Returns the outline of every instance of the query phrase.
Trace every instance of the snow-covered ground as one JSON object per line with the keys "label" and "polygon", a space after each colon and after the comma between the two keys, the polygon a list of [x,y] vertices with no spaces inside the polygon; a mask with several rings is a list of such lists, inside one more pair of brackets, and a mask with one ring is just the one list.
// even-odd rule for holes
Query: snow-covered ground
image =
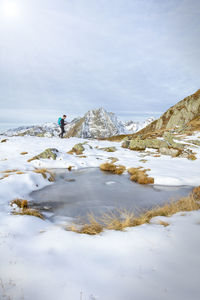
{"label": "snow-covered ground", "polygon": [[[15,216],[10,214],[9,202],[16,197],[27,198],[30,192],[41,188],[51,183],[40,175],[33,172],[34,168],[66,168],[71,166],[75,168],[92,167],[98,167],[101,163],[109,161],[108,157],[116,157],[120,160],[116,163],[130,167],[141,166],[152,169],[147,173],[155,179],[155,183],[165,185],[200,185],[199,171],[200,153],[199,147],[195,149],[197,160],[193,161],[182,158],[172,158],[168,156],[154,157],[147,152],[145,158],[142,153],[121,148],[121,143],[114,143],[106,141],[89,140],[85,147],[84,157],[80,158],[66,153],[76,144],[87,141],[76,138],[67,139],[27,137],[9,137],[7,142],[0,144],[0,172],[16,169],[25,174],[10,173],[9,177],[0,180],[0,299],[52,300],[56,299],[63,300],[92,300],[96,299],[109,300],[133,299],[144,300],[170,299],[171,300],[187,299],[195,300],[199,299],[200,290],[199,281],[200,260],[199,256],[200,248],[199,232],[200,220],[200,212],[179,213],[169,218],[159,217],[152,219],[152,223],[128,229],[124,232],[107,231],[97,236],[80,235],[63,229],[49,222],[30,216]],[[60,151],[56,160],[35,160],[31,162],[26,161],[47,148],[56,148]],[[103,151],[98,149],[98,147],[116,146],[117,151],[112,153]],[[166,221],[170,224],[167,228],[158,224],[157,219]],[[27,156],[19,153],[27,151]],[[148,160],[146,162],[140,161],[142,159]],[[189,137],[193,139],[197,137]]]}

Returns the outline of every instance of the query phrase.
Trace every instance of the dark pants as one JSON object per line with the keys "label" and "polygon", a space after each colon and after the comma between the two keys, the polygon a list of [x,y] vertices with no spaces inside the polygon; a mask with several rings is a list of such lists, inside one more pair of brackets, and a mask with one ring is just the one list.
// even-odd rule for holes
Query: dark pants
{"label": "dark pants", "polygon": [[64,126],[60,126],[61,132],[59,135],[59,137],[63,138],[63,135],[65,132]]}

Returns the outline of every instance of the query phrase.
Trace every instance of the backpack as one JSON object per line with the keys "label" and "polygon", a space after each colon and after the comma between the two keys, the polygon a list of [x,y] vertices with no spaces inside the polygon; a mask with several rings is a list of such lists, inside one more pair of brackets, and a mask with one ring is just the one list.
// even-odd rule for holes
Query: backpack
{"label": "backpack", "polygon": [[61,123],[61,118],[62,120],[61,116],[58,120],[58,124],[60,127]]}

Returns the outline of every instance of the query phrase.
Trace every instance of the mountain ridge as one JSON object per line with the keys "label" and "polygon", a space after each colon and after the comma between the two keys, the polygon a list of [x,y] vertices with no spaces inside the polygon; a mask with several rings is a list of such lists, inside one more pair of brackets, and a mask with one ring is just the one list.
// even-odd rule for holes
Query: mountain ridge
{"label": "mountain ridge", "polygon": [[[83,117],[78,117],[74,119],[70,122],[66,124],[65,129],[66,133],[65,133],[64,137],[94,138],[105,138],[110,137],[114,135],[126,134],[133,133],[142,128],[146,126],[155,119],[153,117],[148,119],[142,123],[131,121],[123,122],[118,120],[115,114],[111,112],[107,112],[102,106],[100,108],[88,111]],[[42,137],[49,137],[58,136],[60,130],[58,124],[54,123],[46,123],[42,125],[22,126],[18,128],[8,130],[1,134],[7,136],[22,136],[26,135]]]}

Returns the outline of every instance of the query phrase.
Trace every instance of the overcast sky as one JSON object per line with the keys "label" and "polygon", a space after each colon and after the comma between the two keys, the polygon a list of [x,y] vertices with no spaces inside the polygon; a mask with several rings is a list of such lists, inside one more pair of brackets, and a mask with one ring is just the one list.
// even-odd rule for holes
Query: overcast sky
{"label": "overcast sky", "polygon": [[164,111],[177,102],[200,88],[200,0],[194,0],[24,0],[0,0],[0,127],[41,123],[48,121],[56,121],[59,115],[65,113],[72,119],[75,115],[83,115],[86,111],[102,106],[109,111],[115,112],[120,119],[126,119],[141,120],[151,116],[159,117]]}

